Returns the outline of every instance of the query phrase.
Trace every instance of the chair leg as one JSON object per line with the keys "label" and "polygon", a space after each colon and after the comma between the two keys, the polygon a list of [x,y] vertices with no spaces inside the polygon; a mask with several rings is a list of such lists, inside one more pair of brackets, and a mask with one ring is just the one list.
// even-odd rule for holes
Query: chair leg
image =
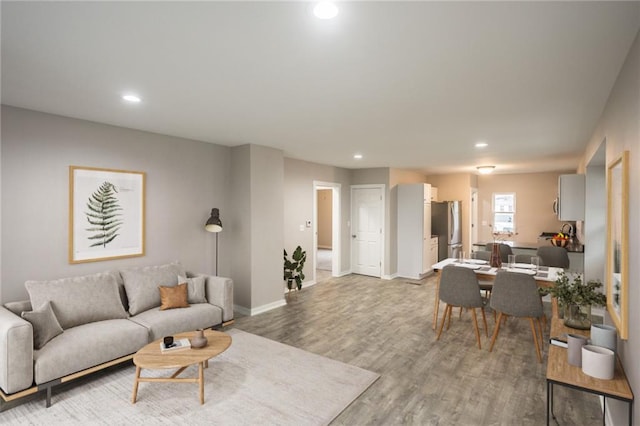
{"label": "chair leg", "polygon": [[536,318],[536,322],[538,323],[538,328],[540,331],[540,350],[543,351],[544,351],[544,334],[542,334],[542,327],[541,323],[540,318]]}
{"label": "chair leg", "polygon": [[436,340],[440,340],[439,339],[443,330],[444,324],[447,317],[447,314],[450,309],[451,309],[450,305],[447,304],[443,313],[442,321],[441,322],[437,336]]}
{"label": "chair leg", "polygon": [[477,318],[475,308],[471,308],[472,315],[474,328],[479,349],[481,349],[481,343],[479,331],[478,326]]}
{"label": "chair leg", "polygon": [[480,307],[481,311],[484,325],[485,334],[488,339],[488,329],[486,317],[485,311],[484,307]]}
{"label": "chair leg", "polygon": [[491,352],[495,343],[496,339],[498,335],[503,316],[502,312],[499,312],[498,316],[492,337],[490,345],[489,352]]}
{"label": "chair leg", "polygon": [[[543,329],[540,319],[541,318],[536,318],[536,322],[537,322],[540,335],[540,341],[543,342],[544,342],[544,338]],[[543,321],[545,321],[546,323],[546,318],[543,313]],[[541,345],[541,348],[543,348],[543,345]],[[546,330],[546,325],[545,328]]]}
{"label": "chair leg", "polygon": [[451,305],[447,311],[448,315],[447,316],[448,321],[447,322],[447,330],[449,330],[451,321],[452,310],[452,306]]}
{"label": "chair leg", "polygon": [[463,310],[465,308],[461,307],[460,306],[459,316],[459,320],[462,316]]}
{"label": "chair leg", "polygon": [[537,332],[534,322],[533,318],[529,317],[530,324],[535,346],[537,358],[539,363],[542,363],[542,360],[540,348],[538,341]]}

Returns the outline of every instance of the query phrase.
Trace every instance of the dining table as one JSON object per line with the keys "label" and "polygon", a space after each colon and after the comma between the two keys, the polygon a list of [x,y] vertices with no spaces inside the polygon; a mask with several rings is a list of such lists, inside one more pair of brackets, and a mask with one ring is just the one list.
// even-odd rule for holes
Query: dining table
{"label": "dining table", "polygon": [[[433,265],[432,268],[438,276],[436,283],[436,289],[434,299],[433,329],[436,330],[437,319],[439,311],[439,291],[441,272],[444,267],[450,265],[472,269],[476,274],[479,281],[488,282],[494,281],[499,270],[503,270],[531,275],[535,280],[539,287],[553,287],[559,272],[563,272],[564,269],[555,267],[539,266],[523,263],[515,263],[511,266],[504,262],[501,268],[490,266],[488,261],[479,259],[465,259],[447,258]],[[557,299],[552,297],[552,316],[557,318],[558,312]]]}

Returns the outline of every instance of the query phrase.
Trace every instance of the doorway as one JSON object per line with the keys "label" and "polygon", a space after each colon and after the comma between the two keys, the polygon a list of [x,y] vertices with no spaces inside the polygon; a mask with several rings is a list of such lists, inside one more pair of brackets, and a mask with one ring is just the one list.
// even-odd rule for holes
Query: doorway
{"label": "doorway", "polygon": [[315,283],[320,282],[340,274],[340,219],[341,215],[340,202],[340,196],[341,184],[335,183],[314,181],[313,232],[313,280]]}
{"label": "doorway", "polygon": [[382,277],[384,237],[384,185],[352,185],[351,190],[351,264],[353,273],[377,277]]}

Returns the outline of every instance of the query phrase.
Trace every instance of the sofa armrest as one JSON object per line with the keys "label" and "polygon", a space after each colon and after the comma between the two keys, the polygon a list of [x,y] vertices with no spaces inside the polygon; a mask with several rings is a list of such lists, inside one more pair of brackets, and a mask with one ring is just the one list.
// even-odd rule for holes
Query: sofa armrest
{"label": "sofa armrest", "polygon": [[223,312],[222,317],[222,321],[225,322],[232,320],[234,317],[233,282],[230,278],[224,277],[210,276],[212,275],[196,274],[199,276],[205,276],[205,288],[207,300],[211,304],[221,307]]}
{"label": "sofa armrest", "polygon": [[33,330],[31,324],[4,307],[0,305],[0,388],[7,394],[14,393],[31,387],[33,383]]}

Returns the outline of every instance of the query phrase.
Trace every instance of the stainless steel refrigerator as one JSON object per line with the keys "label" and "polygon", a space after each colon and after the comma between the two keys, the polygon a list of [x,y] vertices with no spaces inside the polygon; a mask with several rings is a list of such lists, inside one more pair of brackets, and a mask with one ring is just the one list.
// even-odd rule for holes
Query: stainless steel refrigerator
{"label": "stainless steel refrigerator", "polygon": [[432,219],[431,223],[433,235],[437,235],[439,238],[438,261],[448,258],[457,258],[459,253],[462,249],[461,216],[461,201],[447,201],[443,202],[436,202],[431,204],[431,209]]}

